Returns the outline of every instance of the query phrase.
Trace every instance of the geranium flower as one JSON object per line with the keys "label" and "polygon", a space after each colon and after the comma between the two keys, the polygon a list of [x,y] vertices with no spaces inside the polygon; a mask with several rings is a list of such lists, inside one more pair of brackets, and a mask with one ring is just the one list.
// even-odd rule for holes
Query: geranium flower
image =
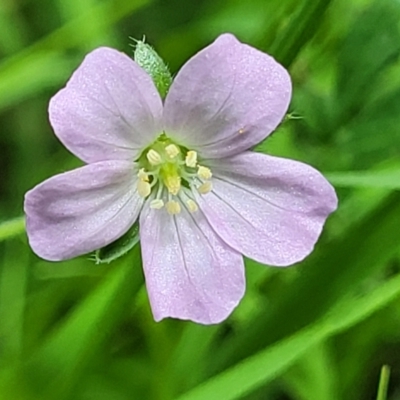
{"label": "geranium flower", "polygon": [[248,151],[275,129],[286,113],[291,98],[291,82],[287,71],[271,57],[239,41],[231,34],[224,34],[188,61],[176,76],[163,103],[150,76],[129,57],[111,48],[100,48],[88,54],[64,88],[51,99],[49,110],[51,123],[58,138],[74,154],[88,165],[53,177],[40,184],[26,194],[25,207],[28,237],[32,249],[41,257],[48,260],[64,260],[94,251],[114,241],[122,235],[139,219],[141,247],[145,278],[154,318],[158,321],[166,317],[187,319],[206,324],[220,322],[230,314],[243,296],[245,289],[244,264],[242,254],[259,262],[275,266],[286,266],[300,261],[311,252],[327,217],[336,207],[337,201],[333,188],[318,171],[302,163]]}

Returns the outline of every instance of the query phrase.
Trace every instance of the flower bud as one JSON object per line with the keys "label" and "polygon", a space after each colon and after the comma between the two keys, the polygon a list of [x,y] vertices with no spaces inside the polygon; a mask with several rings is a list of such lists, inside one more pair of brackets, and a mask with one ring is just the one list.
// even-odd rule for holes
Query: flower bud
{"label": "flower bud", "polygon": [[166,95],[172,82],[172,77],[167,66],[162,59],[152,47],[148,44],[143,41],[138,40],[135,47],[134,54],[134,59],[138,65],[144,69],[151,77],[162,98],[165,98]]}

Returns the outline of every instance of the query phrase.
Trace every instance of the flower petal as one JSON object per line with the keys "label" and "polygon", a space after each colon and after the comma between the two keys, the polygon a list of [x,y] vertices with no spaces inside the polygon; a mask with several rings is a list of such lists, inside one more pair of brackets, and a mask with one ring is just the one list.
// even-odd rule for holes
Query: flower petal
{"label": "flower petal", "polygon": [[24,207],[26,215],[27,232],[30,244],[35,253],[45,259],[53,261],[64,260],[96,250],[112,242],[125,233],[136,220],[143,202],[142,198],[137,195],[135,181],[136,177],[132,169],[133,163],[124,161],[106,161],[88,165],[53,177],[38,185],[26,194]]}
{"label": "flower petal", "polygon": [[172,85],[165,101],[164,116],[164,128],[168,135],[189,148],[200,151],[204,157],[213,158],[235,155],[253,146],[269,135],[278,125],[286,113],[291,98],[291,81],[287,71],[270,56],[240,42],[231,34],[223,34],[215,42],[201,51],[186,63],[179,72]]}
{"label": "flower petal", "polygon": [[203,196],[197,195],[197,201],[211,225],[221,238],[232,247],[246,256],[262,263],[279,266],[286,266],[302,260],[312,251],[327,217],[337,206],[337,198],[333,188],[320,173],[311,167],[299,162],[265,155],[259,153],[248,152],[227,159],[213,160],[207,164],[213,169],[213,192]]}
{"label": "flower petal", "polygon": [[156,321],[169,317],[192,320],[199,323],[208,324],[217,323],[227,318],[243,296],[245,288],[244,267],[242,256],[223,242],[211,228],[200,211],[190,214],[182,202],[182,210],[180,214],[170,216],[165,209],[157,210],[151,209],[147,201],[140,218],[140,234],[142,249],[142,256],[147,288],[154,317]]}
{"label": "flower petal", "polygon": [[113,159],[122,159],[131,160],[136,158],[139,152],[156,138],[160,133],[160,123],[162,112],[162,104],[161,99],[149,75],[127,56],[115,50],[108,48],[99,48],[88,54],[82,63],[74,73],[64,89],[57,93],[51,100],[49,108],[50,120],[56,134],[63,144],[78,157],[88,163]]}

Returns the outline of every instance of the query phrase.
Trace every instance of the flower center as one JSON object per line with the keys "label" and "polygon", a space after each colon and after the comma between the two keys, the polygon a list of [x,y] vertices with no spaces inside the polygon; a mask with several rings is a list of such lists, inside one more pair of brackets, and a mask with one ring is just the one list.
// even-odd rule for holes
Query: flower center
{"label": "flower center", "polygon": [[170,215],[180,214],[182,201],[190,212],[196,212],[198,207],[192,196],[192,191],[196,190],[203,195],[209,193],[212,189],[212,173],[210,169],[198,163],[196,151],[190,150],[176,144],[163,133],[153,144],[144,150],[137,161],[139,168],[138,175],[137,189],[140,196],[146,198],[153,193],[150,207],[154,209],[160,209],[164,207]]}

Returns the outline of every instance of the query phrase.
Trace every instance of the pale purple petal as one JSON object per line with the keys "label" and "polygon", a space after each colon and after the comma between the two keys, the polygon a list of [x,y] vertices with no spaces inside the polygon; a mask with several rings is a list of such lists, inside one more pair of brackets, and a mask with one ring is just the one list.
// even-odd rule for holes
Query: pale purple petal
{"label": "pale purple petal", "polygon": [[147,201],[140,217],[140,233],[144,273],[154,318],[158,321],[166,317],[186,319],[205,324],[217,323],[227,318],[243,296],[245,288],[244,268],[242,256],[222,241],[211,228],[200,211],[191,214],[182,206],[182,212],[175,216],[169,215],[165,209],[158,210],[150,209]]}
{"label": "pale purple petal", "polygon": [[135,181],[136,177],[133,171],[133,163],[125,161],[105,161],[88,165],[53,177],[40,184],[27,193],[25,197],[25,209],[28,239],[33,251],[42,258],[53,261],[64,260],[96,250],[112,242],[125,233],[137,218],[143,202],[142,198],[137,195]]}
{"label": "pale purple petal", "polygon": [[186,147],[201,152],[203,157],[216,158],[238,154],[260,142],[276,128],[286,113],[291,98],[291,81],[287,71],[270,56],[240,42],[231,34],[223,34],[215,42],[201,51],[187,62],[179,72],[172,85],[165,101],[164,116],[165,132]]}
{"label": "pale purple petal", "polygon": [[320,234],[326,218],[337,206],[337,198],[333,188],[320,173],[311,167],[300,162],[268,156],[260,153],[246,152],[240,155],[217,161],[212,159],[208,164],[213,172],[213,191],[203,196],[198,195],[197,200],[206,217],[219,236],[232,247],[246,256],[262,263],[279,266],[286,266],[301,260],[311,252]]}
{"label": "pale purple petal", "polygon": [[109,48],[99,48],[88,54],[82,63],[74,73],[65,87],[52,98],[49,107],[50,120],[56,134],[63,144],[78,157],[88,163],[113,159],[121,159],[132,160],[161,133],[160,124],[162,112],[162,101],[149,75],[137,65],[134,61],[124,54]]}

